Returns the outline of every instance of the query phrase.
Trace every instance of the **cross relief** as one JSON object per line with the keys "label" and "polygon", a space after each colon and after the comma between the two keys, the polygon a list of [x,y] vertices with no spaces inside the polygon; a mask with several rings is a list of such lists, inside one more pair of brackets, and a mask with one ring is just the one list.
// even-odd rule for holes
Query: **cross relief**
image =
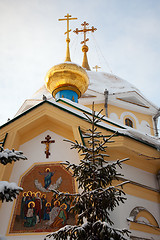
{"label": "cross relief", "polygon": [[49,151],[49,147],[50,143],[55,143],[55,140],[49,140],[52,138],[48,135],[44,138],[47,140],[41,141],[41,144],[45,144],[46,146],[45,150],[46,158],[49,158],[49,156],[51,153]]}

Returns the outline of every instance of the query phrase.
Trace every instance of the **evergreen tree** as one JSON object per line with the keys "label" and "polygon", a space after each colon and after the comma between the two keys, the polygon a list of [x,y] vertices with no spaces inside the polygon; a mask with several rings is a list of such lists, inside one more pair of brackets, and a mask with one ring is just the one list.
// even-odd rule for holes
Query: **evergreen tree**
{"label": "evergreen tree", "polygon": [[110,217],[110,211],[113,211],[116,206],[121,202],[123,203],[125,199],[125,194],[122,189],[123,185],[128,182],[124,182],[116,186],[111,185],[113,180],[118,180],[118,178],[121,174],[117,173],[116,166],[121,167],[121,163],[129,159],[117,160],[111,163],[106,161],[106,158],[110,156],[105,153],[108,144],[114,142],[112,139],[118,133],[114,133],[108,137],[101,135],[101,132],[97,131],[97,125],[100,123],[104,116],[100,114],[102,110],[96,114],[93,103],[92,110],[92,116],[85,114],[87,121],[92,125],[85,135],[88,139],[86,146],[79,143],[77,141],[73,142],[69,140],[64,140],[71,143],[71,149],[77,149],[81,154],[82,158],[79,165],[68,162],[63,163],[68,170],[72,169],[74,177],[78,183],[80,193],[75,194],[63,193],[58,191],[54,191],[54,194],[58,195],[59,200],[62,202],[69,197],[73,199],[72,206],[70,210],[77,215],[77,225],[73,226],[71,225],[67,225],[55,232],[47,235],[45,239],[50,238],[57,240],[69,239],[84,240],[123,240],[129,233],[129,231],[125,229],[121,230],[112,228],[113,223]]}
{"label": "evergreen tree", "polygon": [[[20,193],[18,192],[24,190],[20,187],[18,187],[16,183],[10,183],[6,181],[0,181],[0,201],[14,201],[12,200],[17,197],[15,196]],[[19,151],[15,151],[14,149],[10,150],[8,149],[4,149],[4,148],[0,146],[0,162],[2,165],[6,165],[6,164],[18,161],[22,159],[23,160],[27,160],[27,159],[23,154],[23,152]]]}

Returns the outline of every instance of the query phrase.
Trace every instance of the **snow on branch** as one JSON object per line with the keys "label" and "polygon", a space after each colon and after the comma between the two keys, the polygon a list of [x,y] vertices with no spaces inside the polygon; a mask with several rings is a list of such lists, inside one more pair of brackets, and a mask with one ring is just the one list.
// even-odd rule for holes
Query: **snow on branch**
{"label": "snow on branch", "polygon": [[77,225],[73,226],[71,225],[67,225],[59,230],[53,233],[47,235],[45,239],[46,240],[49,238],[53,237],[53,239],[87,239],[94,240],[92,239],[98,240],[100,235],[101,237],[101,239],[112,239],[123,240],[127,239],[123,236],[129,236],[130,231],[129,231],[125,229],[119,230],[121,229],[115,229],[111,227],[105,222],[99,220],[94,223],[88,222],[87,222],[81,225]]}
{"label": "snow on branch", "polygon": [[71,144],[71,149],[77,149],[78,152],[81,152],[81,158],[79,164],[71,163],[68,161],[62,163],[66,168],[67,170],[71,169],[73,174],[72,175],[78,183],[78,188],[82,190],[78,193],[65,193],[54,190],[55,197],[62,203],[67,201],[68,198],[71,202],[71,206],[69,210],[72,213],[77,216],[77,225],[72,226],[68,225],[53,233],[47,235],[45,239],[50,238],[56,240],[64,239],[63,240],[101,240],[107,239],[114,240],[126,240],[125,236],[128,235],[129,231],[125,229],[121,230],[112,228],[113,223],[110,217],[110,212],[114,210],[117,206],[126,200],[125,193],[122,189],[124,185],[128,183],[128,181],[119,184],[113,187],[113,180],[119,180],[118,177],[123,175],[117,172],[117,167],[121,167],[122,163],[128,160],[128,158],[126,158],[112,162],[107,162],[105,159],[110,156],[106,152],[108,143],[113,143],[112,138],[118,133],[116,132],[108,136],[101,135],[101,132],[97,131],[96,124],[104,118],[100,114],[101,110],[98,114],[94,111],[94,105],[93,103],[92,112],[92,116],[85,115],[91,127],[84,136],[86,136],[87,142],[86,147],[77,141],[63,140]]}
{"label": "snow on branch", "polygon": [[14,149],[10,150],[9,149],[5,149],[2,147],[0,147],[0,163],[4,165],[6,165],[6,164],[21,160],[27,160],[27,159],[23,154],[23,152],[19,151],[15,151]]}
{"label": "snow on branch", "polygon": [[14,182],[10,183],[6,181],[0,181],[0,201],[3,201],[1,202],[6,201],[6,202],[13,201],[15,199],[17,194],[19,194],[20,191],[23,191],[23,188],[17,186],[16,182],[15,184]]}

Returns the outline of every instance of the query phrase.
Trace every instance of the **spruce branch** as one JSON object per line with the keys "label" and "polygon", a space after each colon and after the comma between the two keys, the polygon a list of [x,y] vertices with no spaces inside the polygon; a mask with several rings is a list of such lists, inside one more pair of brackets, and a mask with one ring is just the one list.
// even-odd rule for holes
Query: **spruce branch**
{"label": "spruce branch", "polygon": [[[23,190],[20,186],[19,188],[16,183],[10,183],[6,181],[0,181],[0,201],[5,202],[3,201],[10,202],[8,201],[13,201],[19,193],[19,192]],[[4,165],[8,165],[6,164],[14,162],[21,160],[26,160],[28,159],[24,156],[22,151],[15,151],[14,149],[10,150],[8,149],[4,149],[1,145],[0,148],[0,163]]]}
{"label": "spruce branch", "polygon": [[4,202],[5,200],[6,202],[13,201],[16,197],[16,195],[18,195],[20,191],[23,191],[23,189],[24,188],[18,187],[16,183],[10,183],[6,181],[0,181],[0,201]]}
{"label": "spruce branch", "polygon": [[62,163],[68,170],[72,170],[73,176],[78,183],[78,187],[82,191],[79,193],[63,193],[56,190],[52,191],[58,196],[59,201],[62,203],[69,197],[72,201],[71,207],[69,211],[77,216],[77,225],[72,226],[68,225],[53,233],[45,236],[49,238],[53,237],[53,239],[58,240],[62,239],[67,240],[67,239],[74,240],[72,239],[81,240],[102,240],[106,239],[119,240],[126,240],[125,236],[128,236],[129,230],[121,230],[112,228],[113,223],[110,217],[110,211],[113,211],[118,205],[126,200],[125,193],[123,190],[123,186],[129,182],[127,181],[113,186],[113,180],[119,180],[118,177],[123,175],[117,172],[117,167],[122,168],[122,163],[128,160],[128,158],[118,159],[112,162],[106,161],[105,158],[110,157],[106,152],[107,148],[110,143],[114,143],[113,138],[118,134],[116,132],[106,137],[102,135],[100,131],[98,131],[96,124],[102,120],[104,116],[100,115],[102,111],[96,113],[94,109],[94,103],[92,109],[92,116],[88,116],[85,112],[84,114],[91,127],[87,132],[83,134],[83,135],[87,142],[86,147],[77,141],[63,140],[71,144],[71,149],[77,149],[82,158],[78,164],[71,163],[68,161]]}
{"label": "spruce branch", "polygon": [[4,165],[5,165],[9,163],[15,162],[21,160],[26,160],[28,159],[24,156],[22,151],[15,151],[14,149],[10,150],[8,149],[4,149],[4,148],[0,146],[0,163]]}

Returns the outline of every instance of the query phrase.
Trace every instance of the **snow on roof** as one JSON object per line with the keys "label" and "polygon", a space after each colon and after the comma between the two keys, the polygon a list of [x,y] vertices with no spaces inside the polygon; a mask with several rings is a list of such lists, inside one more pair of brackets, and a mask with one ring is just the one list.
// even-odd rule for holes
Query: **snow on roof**
{"label": "snow on roof", "polygon": [[[117,124],[116,122],[106,117],[104,117],[103,121],[96,124],[108,130],[110,130],[114,132],[118,132],[119,134],[127,136],[144,143],[154,147],[158,150],[160,151],[160,138],[145,134],[135,129],[129,127],[120,123]],[[44,103],[49,103],[57,107],[85,120],[87,120],[87,119],[83,113],[84,112],[90,114],[92,114],[92,110],[80,104],[64,98],[60,99],[57,101],[54,100],[56,99],[51,98],[50,99],[43,101],[35,105],[26,111],[31,111],[32,109],[41,105]],[[23,112],[21,113],[9,122],[1,126],[1,128],[7,124],[11,124],[10,123],[23,115]],[[64,101],[67,104],[63,104]]]}
{"label": "snow on roof", "polygon": [[[110,94],[126,92],[135,91],[140,94],[141,94],[139,90],[134,86],[125,80],[124,80],[120,78],[115,75],[103,72],[99,72],[87,71],[87,72],[89,79],[89,85],[88,89],[91,90],[98,92],[103,94],[105,89],[107,89],[108,90]],[[31,98],[34,99],[41,99],[43,95],[43,94],[48,98],[52,97],[51,93],[49,93],[44,84],[37,92],[33,94]]]}
{"label": "snow on roof", "polygon": [[53,98],[51,94],[47,89],[45,85],[43,85],[40,89],[35,92],[31,97],[31,99],[42,99],[42,96],[44,95],[48,98],[46,99]]}
{"label": "snow on roof", "polygon": [[[151,145],[155,147],[160,151],[160,139],[157,137],[152,136],[141,132],[136,129],[134,129],[125,125],[119,123],[118,126],[116,122],[106,117],[103,118],[104,121],[102,121],[99,123],[96,124],[104,128],[109,129],[114,132],[118,132],[120,134],[131,137],[132,138],[147,144]],[[59,99],[59,101],[53,103],[62,107],[63,107],[69,111],[70,111],[76,115],[78,115],[84,118],[84,119],[88,119],[84,116],[83,111],[89,114],[93,113],[91,109],[79,104],[72,101],[68,99],[62,98],[64,99]],[[60,101],[62,101],[69,104],[68,105],[68,106],[61,104]],[[70,107],[70,105],[75,107],[82,111],[79,111]],[[114,125],[110,125],[111,122]],[[53,100],[49,101],[52,102],[52,101]]]}
{"label": "snow on roof", "polygon": [[[89,77],[89,85],[88,89],[97,92],[103,95],[106,88],[108,90],[110,94],[115,94],[129,92],[136,92],[142,96],[141,92],[134,86],[125,80],[124,80],[120,78],[115,75],[103,72],[99,72],[87,71],[87,73]],[[32,105],[29,106],[30,110],[33,106],[40,104],[34,101],[38,99],[42,101],[43,101],[43,95],[45,95],[47,99],[47,101],[52,102],[52,104],[59,106],[66,109],[76,115],[84,118],[83,111],[90,113],[92,111],[88,108],[83,106],[78,103],[73,103],[73,102],[66,99],[62,100],[69,104],[67,104],[68,106],[64,106],[64,104],[57,102],[53,98],[51,94],[44,85],[37,91],[37,92],[33,94],[30,100],[34,100],[33,101]],[[108,128],[114,131],[118,131],[120,133],[124,135],[127,135],[135,139],[137,139],[150,144],[157,147],[159,150],[160,148],[160,141],[152,136],[147,135],[137,130],[133,129],[127,127],[122,124],[118,124],[110,119],[106,118],[103,119],[107,119],[107,123],[102,122],[100,126],[105,125],[102,127]],[[17,116],[22,113],[25,109],[20,109],[16,115]],[[23,107],[24,108],[25,107],[25,103]],[[71,105],[73,106],[71,108],[70,105]]]}
{"label": "snow on roof", "polygon": [[135,91],[139,93],[141,92],[134,86],[125,80],[115,75],[103,72],[99,72],[87,71],[87,73],[89,77],[90,83],[88,89],[90,89],[96,91],[100,93],[104,93],[105,88],[106,89],[108,90],[110,94],[117,93],[132,91]]}

